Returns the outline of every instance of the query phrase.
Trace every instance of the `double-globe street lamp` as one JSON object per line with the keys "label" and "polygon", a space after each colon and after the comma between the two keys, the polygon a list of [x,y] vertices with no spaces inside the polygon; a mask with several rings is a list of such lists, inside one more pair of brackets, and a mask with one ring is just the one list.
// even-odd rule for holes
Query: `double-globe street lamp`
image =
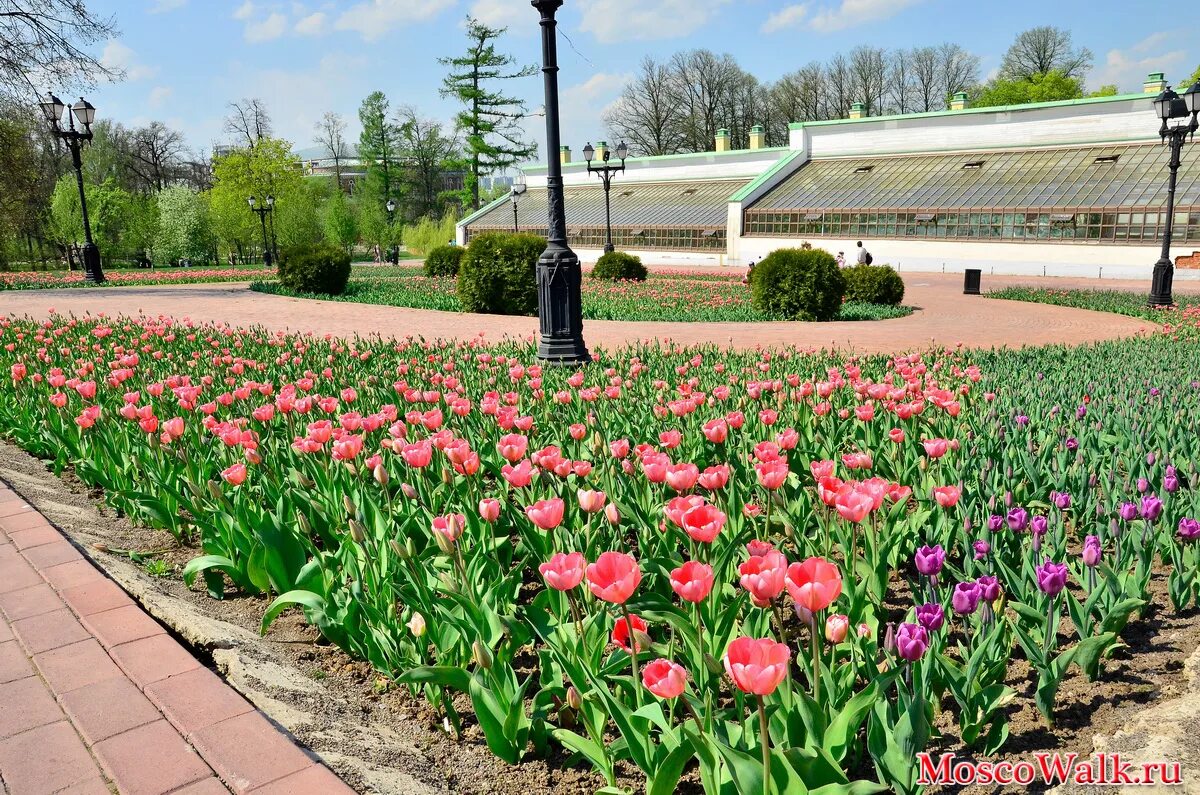
{"label": "double-globe street lamp", "polygon": [[605,146],[603,150],[602,158],[603,166],[592,166],[595,151],[590,142],[583,149],[588,172],[599,174],[603,182],[605,198],[606,241],[603,249],[606,254],[615,250],[612,239],[610,200],[610,190],[612,177],[616,174],[624,171],[628,150],[626,145],[623,141],[618,145],[616,153],[621,162],[619,166],[609,166],[609,162],[611,154],[609,149]]}
{"label": "double-globe street lamp", "polygon": [[253,212],[259,215],[262,232],[264,251],[264,267],[270,268],[273,263],[272,247],[268,237],[266,222],[266,216],[272,212],[275,201],[274,195],[268,194],[262,206],[259,206],[255,196],[247,197],[248,205]]}
{"label": "double-globe street lamp", "polygon": [[[40,106],[53,134],[64,141],[70,150],[80,196],[82,221],[85,238],[85,244],[82,251],[85,280],[98,284],[104,281],[100,252],[92,237],[86,202],[82,172],[81,149],[84,142],[92,140],[93,134],[91,128],[96,112],[95,108],[81,97],[66,115],[68,125],[65,129],[61,124],[67,106],[53,94],[47,94]],[[77,119],[82,130],[77,129],[75,125]]]}
{"label": "double-globe street lamp", "polygon": [[[1160,259],[1155,263],[1149,304],[1156,307],[1168,306],[1173,303],[1172,288],[1174,267],[1169,254],[1173,230],[1175,195],[1178,170],[1180,166],[1182,149],[1185,140],[1193,137],[1200,125],[1200,79],[1181,96],[1168,87],[1154,101],[1155,114],[1161,119],[1160,137],[1170,148],[1166,222]],[[1172,124],[1172,120],[1187,120]]]}
{"label": "double-globe street lamp", "polygon": [[592,361],[582,335],[581,274],[579,259],[567,244],[561,161],[558,157],[561,141],[559,122],[555,13],[563,5],[563,0],[532,0],[531,4],[540,14],[547,137],[545,152],[549,153],[547,174],[548,230],[547,247],[537,262],[539,332],[538,357],[548,363],[568,366],[585,364]]}
{"label": "double-globe street lamp", "polygon": [[527,189],[526,179],[522,172],[518,172],[514,179],[511,191],[511,198],[513,214],[514,228],[514,233],[520,233],[518,211],[518,202],[521,196],[526,193]]}

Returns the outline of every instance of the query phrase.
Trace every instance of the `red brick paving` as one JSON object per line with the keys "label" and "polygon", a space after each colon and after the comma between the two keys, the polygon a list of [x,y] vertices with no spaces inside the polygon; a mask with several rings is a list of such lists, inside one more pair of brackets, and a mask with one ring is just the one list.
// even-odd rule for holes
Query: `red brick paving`
{"label": "red brick paving", "polygon": [[12,795],[89,794],[202,795],[235,792],[341,795],[352,791],[171,637],[116,584],[99,572],[70,542],[21,499],[0,482],[0,791]]}
{"label": "red brick paving", "polygon": [[[932,345],[1009,346],[1086,342],[1136,334],[1154,327],[1140,320],[1083,310],[962,295],[962,275],[903,273],[906,286],[905,303],[919,309],[910,317],[874,322],[795,323],[697,323],[585,321],[584,332],[588,346],[612,348],[654,338],[685,343],[728,345],[743,349],[765,346],[834,347],[861,352],[899,352]],[[244,326],[263,325],[270,329],[334,334],[342,336],[377,333],[394,337],[416,335],[431,339],[468,339],[485,332],[488,339],[532,336],[537,330],[537,319],[449,313],[341,302],[319,302],[261,294],[237,283],[146,287],[124,287],[101,290],[68,289],[7,291],[0,295],[0,312],[44,318],[52,306],[59,313],[151,314]],[[1148,291],[1149,271],[1144,282],[1074,278],[984,276],[984,290],[1017,283],[1062,288],[1085,287]],[[1178,281],[1175,288],[1181,292],[1200,289],[1200,282]]]}

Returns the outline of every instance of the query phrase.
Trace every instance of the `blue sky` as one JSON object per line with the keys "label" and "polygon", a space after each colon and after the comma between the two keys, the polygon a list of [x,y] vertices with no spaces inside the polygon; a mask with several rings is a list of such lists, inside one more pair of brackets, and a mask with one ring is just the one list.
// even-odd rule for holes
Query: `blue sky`
{"label": "blue sky", "polygon": [[[314,125],[326,111],[340,112],[350,123],[350,137],[358,138],[357,107],[370,90],[383,90],[394,104],[412,104],[428,117],[447,121],[457,108],[437,94],[443,72],[436,59],[463,49],[462,22],[468,14],[510,30],[500,46],[530,64],[540,60],[537,14],[524,0],[92,0],[92,9],[115,16],[121,36],[99,47],[105,61],[126,70],[124,83],[98,86],[89,96],[102,116],[134,125],[157,119],[183,130],[191,146],[200,151],[225,138],[220,128],[229,101],[256,96],[267,103],[279,133],[300,148],[312,145]],[[1193,26],[1181,25],[1162,31],[1160,4],[1110,0],[1070,1],[1008,0],[981,3],[944,0],[567,0],[560,14],[560,56],[564,142],[578,151],[586,141],[606,137],[599,118],[646,54],[663,58],[680,49],[703,47],[733,54],[745,69],[766,80],[862,43],[901,48],[952,40],[981,56],[984,77],[996,68],[1005,49],[1019,31],[1042,23],[1065,27],[1096,56],[1088,85],[1115,83],[1123,90],[1139,90],[1147,71],[1165,71],[1172,82],[1192,73],[1200,59]],[[508,85],[534,109],[542,105],[540,75]],[[529,119],[529,130],[544,143],[542,119]]]}

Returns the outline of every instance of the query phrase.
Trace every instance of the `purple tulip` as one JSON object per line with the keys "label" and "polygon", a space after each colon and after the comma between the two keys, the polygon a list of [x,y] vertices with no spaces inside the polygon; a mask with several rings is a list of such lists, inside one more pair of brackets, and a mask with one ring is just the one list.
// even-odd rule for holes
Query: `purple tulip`
{"label": "purple tulip", "polygon": [[990,545],[986,540],[980,539],[973,542],[974,556],[975,561],[982,560],[987,557],[987,556],[990,551]]}
{"label": "purple tulip", "polygon": [[1088,535],[1085,540],[1082,553],[1082,559],[1084,564],[1089,567],[1095,567],[1100,561],[1102,549],[1099,538],[1093,535]]}
{"label": "purple tulip", "polygon": [[1149,522],[1156,521],[1160,516],[1164,507],[1162,501],[1154,495],[1148,495],[1143,497],[1141,501],[1140,514],[1143,519]]}
{"label": "purple tulip", "polygon": [[1017,532],[1024,531],[1028,526],[1028,513],[1025,508],[1019,506],[1013,508],[1008,511],[1006,519],[1010,530]]}
{"label": "purple tulip", "polygon": [[1174,493],[1179,489],[1180,485],[1179,479],[1175,476],[1167,475],[1163,481],[1163,489],[1168,493]]}
{"label": "purple tulip", "polygon": [[1079,446],[1078,440],[1074,437],[1068,437],[1065,442],[1065,445],[1068,451],[1074,452],[1078,450]]}
{"label": "purple tulip", "polygon": [[1137,506],[1131,502],[1125,502],[1120,507],[1118,512],[1121,519],[1127,522],[1131,521],[1137,517],[1138,513]]}
{"label": "purple tulip", "polygon": [[902,623],[897,632],[895,640],[897,653],[903,659],[910,662],[918,660],[923,656],[929,645],[929,639],[927,630],[918,624],[908,623]]}
{"label": "purple tulip", "polygon": [[1152,397],[1156,397],[1160,394],[1160,390],[1156,387],[1152,387],[1150,390],[1150,394]]}
{"label": "purple tulip", "polygon": [[1077,408],[1076,413],[1077,419],[1082,419],[1086,417],[1087,411],[1087,405],[1081,405]]}
{"label": "purple tulip", "polygon": [[1152,466],[1156,463],[1156,458],[1155,453],[1151,452],[1146,455],[1146,462],[1148,466]]}
{"label": "purple tulip", "polygon": [[942,569],[945,559],[945,552],[941,546],[937,545],[932,548],[926,545],[918,549],[914,558],[917,570],[924,576],[936,576]]}
{"label": "purple tulip", "polygon": [[1040,514],[1035,516],[1034,516],[1030,522],[1030,532],[1035,536],[1040,536],[1045,534],[1048,530],[1048,520],[1046,516]]}
{"label": "purple tulip", "polygon": [[998,580],[995,576],[985,575],[978,578],[976,582],[979,587],[981,599],[990,604],[999,598],[1001,590]]}
{"label": "purple tulip", "polygon": [[1052,492],[1051,497],[1054,504],[1061,510],[1068,510],[1071,504],[1071,496],[1069,493],[1061,492]]}
{"label": "purple tulip", "polygon": [[1016,416],[1016,422],[1019,427],[1024,427],[1029,425],[1030,419],[1027,415],[1023,415]]}
{"label": "purple tulip", "polygon": [[1040,590],[1050,596],[1055,596],[1062,591],[1066,584],[1068,571],[1068,567],[1064,564],[1054,563],[1048,559],[1036,568],[1037,583]]}
{"label": "purple tulip", "polygon": [[1167,465],[1165,468],[1164,475],[1167,477],[1178,477],[1178,471],[1174,465]]}
{"label": "purple tulip", "polygon": [[988,530],[994,533],[999,531],[1003,525],[1004,520],[1001,516],[994,514],[989,516],[987,524]]}
{"label": "purple tulip", "polygon": [[980,598],[980,591],[976,582],[959,582],[954,589],[951,601],[954,611],[960,615],[967,615],[972,614],[976,611]]}
{"label": "purple tulip", "polygon": [[943,626],[944,620],[944,611],[940,604],[932,603],[927,603],[916,607],[916,616],[919,624],[930,632],[934,632],[938,630]]}
{"label": "purple tulip", "polygon": [[886,629],[883,646],[885,651],[889,653],[894,652],[896,648],[895,633],[895,629],[893,624],[889,622]]}
{"label": "purple tulip", "polygon": [[1148,491],[1150,487],[1150,483],[1145,477],[1137,479],[1137,489],[1139,493],[1144,493]]}
{"label": "purple tulip", "polygon": [[1200,520],[1193,518],[1184,517],[1180,519],[1178,527],[1178,534],[1182,540],[1187,541],[1193,540],[1200,536]]}

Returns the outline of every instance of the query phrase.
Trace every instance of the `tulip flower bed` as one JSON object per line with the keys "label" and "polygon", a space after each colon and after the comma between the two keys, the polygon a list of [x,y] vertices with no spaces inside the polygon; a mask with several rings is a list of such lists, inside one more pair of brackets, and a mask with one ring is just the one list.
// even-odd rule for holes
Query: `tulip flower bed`
{"label": "tulip flower bed", "polygon": [[[197,267],[192,268],[110,270],[105,272],[105,283],[101,286],[142,286],[244,281],[275,277],[275,269],[258,267],[211,268]],[[0,290],[55,289],[73,287],[96,286],[86,281],[84,274],[78,271],[45,271],[41,272],[0,272]]]}
{"label": "tulip flower bed", "polygon": [[[766,321],[773,319],[752,307],[749,288],[741,282],[740,275],[679,272],[652,274],[646,282],[597,281],[585,277],[582,292],[584,319],[640,321],[722,322]],[[274,294],[445,311],[461,311],[454,278],[430,277],[415,272],[404,278],[363,278],[357,273],[341,296],[299,295],[287,291],[276,282],[254,282],[251,289]],[[846,321],[890,319],[910,315],[912,308],[855,303],[845,303],[837,319]]]}
{"label": "tulip flower bed", "polygon": [[217,598],[238,594],[263,598],[265,633],[284,610],[297,609],[329,640],[437,709],[454,732],[475,723],[495,756],[510,764],[563,749],[617,792],[635,768],[647,792],[917,793],[915,754],[934,742],[977,756],[1004,748],[1020,684],[1011,678],[1018,663],[1030,672],[1030,700],[1051,726],[1059,684],[1074,671],[1101,682],[1157,586],[1177,612],[1195,608],[1200,508],[1194,422],[1200,405],[1195,322],[1167,334],[1091,346],[840,359],[831,355],[645,347],[606,355],[581,371],[541,369],[526,346],[323,338],[148,319],[0,320],[0,433],[96,487],[112,507],[199,549],[183,574]]}
{"label": "tulip flower bed", "polygon": [[1108,312],[1142,318],[1166,324],[1173,324],[1193,322],[1200,309],[1200,294],[1175,293],[1175,305],[1171,308],[1157,308],[1148,306],[1146,292],[1111,290],[1059,290],[1025,287],[1011,287],[988,293],[988,297],[1048,304]]}

